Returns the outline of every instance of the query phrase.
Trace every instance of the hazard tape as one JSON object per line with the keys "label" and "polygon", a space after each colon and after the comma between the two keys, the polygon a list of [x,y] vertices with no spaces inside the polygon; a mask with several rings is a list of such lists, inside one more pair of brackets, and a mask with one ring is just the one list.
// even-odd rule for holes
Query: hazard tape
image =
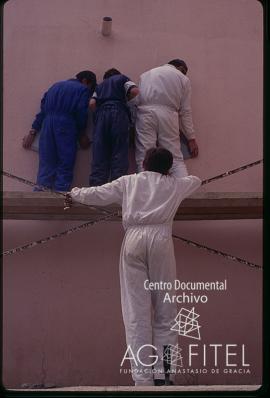
{"label": "hazard tape", "polygon": [[172,234],[174,235],[172,235],[174,239],[180,240],[191,246],[205,250],[210,253],[218,255],[223,257],[229,260],[235,261],[248,266],[252,268],[262,269],[263,267],[254,263],[248,261],[238,257],[229,254],[206,246],[185,238]]}
{"label": "hazard tape", "polygon": [[14,179],[26,185],[36,188],[41,189],[39,190],[44,191],[54,193],[61,195],[66,195],[62,192],[58,191],[54,191],[51,189],[44,186],[39,185],[30,181],[30,180],[14,175],[14,174],[3,171],[2,170],[2,175],[12,179]]}
{"label": "hazard tape", "polygon": [[251,167],[253,167],[262,163],[263,163],[263,159],[256,161],[232,170],[226,172],[213,177],[208,179],[203,180],[201,185],[204,185],[216,180],[232,175],[238,172],[243,171]]}
{"label": "hazard tape", "polygon": [[111,218],[116,216],[120,217],[120,211],[116,211],[116,212],[108,214],[108,215],[103,217],[96,220],[90,221],[86,223],[80,224],[80,225],[61,232],[57,233],[45,238],[31,242],[31,243],[20,246],[3,252],[1,256],[6,256],[20,252],[24,251],[24,250],[32,248],[38,245],[43,244],[61,237],[63,237],[80,230],[85,229],[97,223],[102,221],[106,221]]}
{"label": "hazard tape", "polygon": [[[2,171],[2,175],[9,178],[16,180],[26,185],[36,188],[41,191],[48,192],[65,197],[66,197],[66,193],[59,191],[55,191],[49,188],[44,186],[38,185],[29,180],[4,171]],[[105,214],[111,214],[111,212],[107,210],[102,207],[89,205],[86,204],[79,201],[80,205],[85,206],[89,208],[95,209]]]}

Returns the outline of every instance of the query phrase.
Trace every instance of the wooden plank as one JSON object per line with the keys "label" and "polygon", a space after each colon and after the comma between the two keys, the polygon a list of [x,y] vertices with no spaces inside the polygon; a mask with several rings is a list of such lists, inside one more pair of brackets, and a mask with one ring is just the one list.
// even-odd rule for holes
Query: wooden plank
{"label": "wooden plank", "polygon": [[[247,192],[243,193],[218,192],[196,193],[183,201],[176,214],[175,220],[216,220],[239,219],[257,219],[262,218],[262,209],[263,201],[261,193],[251,193]],[[75,203],[71,209],[64,211],[64,198],[58,195],[46,192],[22,192],[12,191],[3,193],[3,219],[33,220],[84,220],[86,221],[99,219],[107,213],[102,208],[96,209]],[[108,206],[105,210],[113,212],[121,208],[114,206]],[[115,217],[110,220],[119,220],[121,217]]]}

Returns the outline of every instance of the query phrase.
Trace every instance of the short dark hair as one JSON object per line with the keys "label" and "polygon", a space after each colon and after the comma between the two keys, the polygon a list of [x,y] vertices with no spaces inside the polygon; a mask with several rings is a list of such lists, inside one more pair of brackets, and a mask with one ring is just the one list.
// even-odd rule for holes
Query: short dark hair
{"label": "short dark hair", "polygon": [[188,68],[186,63],[184,63],[186,62],[180,59],[174,59],[168,62],[168,64],[170,64],[178,68],[178,67],[182,67],[181,66],[185,68],[187,72],[188,70]]}
{"label": "short dark hair", "polygon": [[148,171],[152,171],[160,173],[164,175],[167,175],[172,166],[173,162],[173,157],[172,153],[168,150],[164,148],[160,147],[156,148],[152,148],[148,149],[145,155],[145,156],[143,164],[145,170]]}
{"label": "short dark hair", "polygon": [[80,82],[84,79],[88,80],[87,81],[87,83],[91,83],[91,84],[94,88],[96,85],[96,76],[94,72],[87,70],[83,71],[82,71],[77,74],[76,77]]}
{"label": "short dark hair", "polygon": [[114,75],[115,75],[121,74],[121,72],[115,68],[112,68],[108,70],[104,73],[103,80],[108,78]]}

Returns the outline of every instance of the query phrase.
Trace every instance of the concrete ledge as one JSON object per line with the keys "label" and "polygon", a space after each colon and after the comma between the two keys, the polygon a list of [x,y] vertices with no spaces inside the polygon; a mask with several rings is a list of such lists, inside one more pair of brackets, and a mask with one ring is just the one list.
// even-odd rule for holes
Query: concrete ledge
{"label": "concrete ledge", "polygon": [[[241,219],[257,219],[262,218],[262,211],[263,201],[261,193],[239,192],[209,192],[205,193],[197,193],[184,200],[179,208],[174,220],[218,220]],[[98,209],[76,203],[69,209],[64,212],[64,198],[56,194],[45,192],[20,192],[12,191],[3,193],[3,219],[33,220],[96,220],[105,214],[102,208]],[[113,212],[121,209],[110,205],[106,210]],[[117,216],[109,220],[115,220],[120,221],[122,218]]]}

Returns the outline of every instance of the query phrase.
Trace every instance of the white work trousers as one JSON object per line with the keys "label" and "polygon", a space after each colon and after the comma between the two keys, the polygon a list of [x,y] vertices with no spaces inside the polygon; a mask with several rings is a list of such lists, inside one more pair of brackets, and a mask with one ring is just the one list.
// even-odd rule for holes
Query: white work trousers
{"label": "white work trousers", "polygon": [[140,105],[137,110],[136,123],[135,154],[138,172],[143,171],[143,161],[147,150],[153,147],[160,146],[170,151],[173,155],[174,160],[172,169],[170,170],[175,177],[184,177],[188,175],[181,150],[179,126],[179,113],[168,107],[159,105]]}
{"label": "white work trousers", "polygon": [[[177,345],[177,333],[170,330],[177,314],[177,307],[175,303],[163,302],[166,290],[148,290],[143,286],[146,280],[153,282],[171,282],[173,287],[168,294],[174,294],[174,283],[176,276],[176,267],[172,237],[171,225],[153,225],[144,225],[129,227],[125,235],[121,250],[120,266],[121,299],[123,318],[125,327],[127,347],[130,346],[135,356],[143,345],[152,345],[157,348],[157,352],[150,347],[141,349],[139,356],[141,363],[137,360],[137,364],[131,358],[132,377],[136,385],[154,385],[154,379],[164,379],[163,353],[164,345]],[[153,355],[158,355],[158,361],[153,367],[142,365],[154,363]]]}

